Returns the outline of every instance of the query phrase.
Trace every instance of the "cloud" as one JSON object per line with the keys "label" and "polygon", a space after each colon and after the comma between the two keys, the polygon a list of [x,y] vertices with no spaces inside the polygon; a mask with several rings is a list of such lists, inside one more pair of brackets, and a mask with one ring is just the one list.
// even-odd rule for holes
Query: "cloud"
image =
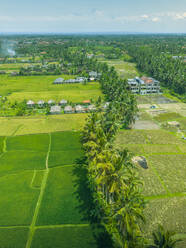
{"label": "cloud", "polygon": [[159,22],[160,20],[160,18],[158,17],[154,17],[153,19],[152,17],[152,22]]}

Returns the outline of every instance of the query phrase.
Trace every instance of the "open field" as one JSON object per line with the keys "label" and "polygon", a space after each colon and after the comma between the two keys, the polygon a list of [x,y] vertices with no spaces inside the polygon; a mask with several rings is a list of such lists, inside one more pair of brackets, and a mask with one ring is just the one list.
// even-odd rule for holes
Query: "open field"
{"label": "open field", "polygon": [[65,99],[70,102],[80,102],[90,99],[95,100],[102,95],[99,83],[93,82],[85,84],[87,85],[79,84],[74,84],[54,85],[53,82],[56,78],[62,77],[65,79],[74,78],[74,76],[65,75],[53,76],[21,76],[13,77],[5,75],[0,75],[0,89],[1,87],[0,95],[6,95],[10,101],[21,101],[25,99],[27,100],[31,99],[35,101],[42,99],[46,101],[52,99],[56,101],[60,101],[61,99]]}
{"label": "open field", "polygon": [[[158,130],[123,130],[117,135],[116,146],[120,148],[128,148],[134,155],[143,156],[146,158],[148,165],[148,169],[144,169],[139,166],[138,170],[141,178],[144,183],[143,192],[148,202],[145,212],[147,218],[147,222],[143,227],[144,232],[149,237],[158,224],[162,223],[166,228],[174,230],[178,233],[181,233],[184,240],[178,247],[183,248],[186,243],[186,237],[185,233],[186,227],[186,214],[185,216],[186,208],[186,183],[185,179],[186,171],[186,142],[178,137],[175,132],[171,132],[162,129]],[[176,113],[167,117],[179,117]],[[166,116],[157,118],[165,121]]]}
{"label": "open field", "polygon": [[116,70],[120,76],[121,77],[126,79],[131,78],[133,78],[140,75],[140,74],[135,64],[135,63],[126,62],[122,60],[114,59],[110,59],[112,60],[100,60],[100,62],[104,62],[108,64],[110,66],[116,67],[115,68]]}
{"label": "open field", "polygon": [[[75,248],[80,247],[85,248],[89,248],[97,247],[92,230],[82,211],[81,203],[77,194],[76,176],[74,173],[76,159],[82,156],[79,132],[69,131],[64,132],[30,135],[0,137],[1,154],[0,159],[0,185],[1,189],[0,196],[0,247],[19,248],[34,248],[71,247]],[[56,165],[56,159],[58,160]]]}
{"label": "open field", "polygon": [[[17,71],[17,72],[19,71],[21,67],[27,67],[32,65],[33,64],[25,63],[10,63],[6,64],[0,64],[0,71],[6,71],[8,73],[12,71]],[[36,63],[33,65],[40,65],[42,64]]]}
{"label": "open field", "polygon": [[[12,118],[6,117],[0,117],[0,134],[3,136],[20,135],[38,133],[45,133],[59,131],[77,130],[81,130],[83,127],[85,123],[85,119],[86,119],[88,115],[86,114],[67,114],[65,115],[57,115],[29,117],[14,117],[16,118],[10,117]],[[2,143],[0,138],[0,148]]]}

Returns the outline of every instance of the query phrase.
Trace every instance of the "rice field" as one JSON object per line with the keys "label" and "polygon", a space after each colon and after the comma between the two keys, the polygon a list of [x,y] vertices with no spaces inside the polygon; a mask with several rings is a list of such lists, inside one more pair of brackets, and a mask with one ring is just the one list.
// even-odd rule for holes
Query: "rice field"
{"label": "rice field", "polygon": [[97,247],[92,228],[82,212],[81,203],[77,194],[77,177],[74,172],[76,164],[76,160],[82,156],[82,151],[80,141],[80,133],[76,131],[67,131],[65,132],[59,132],[42,134],[0,137],[0,147],[1,151],[0,160],[0,185],[1,189],[0,194],[0,247],[19,248],[35,248],[68,247],[78,248],[76,247],[88,248]]}
{"label": "rice field", "polygon": [[[186,142],[178,137],[175,132],[171,132],[161,129],[159,130],[121,130],[116,139],[116,147],[121,148],[127,148],[135,156],[143,156],[147,159],[148,169],[144,169],[138,165],[138,171],[141,179],[144,183],[143,192],[147,201],[147,206],[145,210],[145,215],[148,222],[142,227],[146,236],[150,237],[152,232],[160,223],[170,230],[174,230],[181,235],[184,240],[178,247],[185,247],[186,243],[186,238],[185,234],[186,226],[186,183],[185,179],[186,171]],[[166,116],[162,117],[158,117],[164,120]],[[178,115],[173,114],[174,117]]]}

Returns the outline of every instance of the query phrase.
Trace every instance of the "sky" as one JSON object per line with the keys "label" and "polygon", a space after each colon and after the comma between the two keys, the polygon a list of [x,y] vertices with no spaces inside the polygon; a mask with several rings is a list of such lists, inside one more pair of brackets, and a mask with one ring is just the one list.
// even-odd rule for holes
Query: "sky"
{"label": "sky", "polygon": [[171,33],[186,33],[186,0],[64,0],[10,0],[0,0],[0,33],[12,32],[31,33],[63,33],[112,32],[110,33],[120,32]]}

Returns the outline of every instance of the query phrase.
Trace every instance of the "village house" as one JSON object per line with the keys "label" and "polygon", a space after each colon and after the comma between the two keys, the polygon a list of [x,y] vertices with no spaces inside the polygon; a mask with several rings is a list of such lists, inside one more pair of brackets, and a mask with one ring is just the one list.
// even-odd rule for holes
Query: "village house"
{"label": "village house", "polygon": [[53,106],[51,106],[50,110],[50,114],[60,114],[61,112],[61,107],[57,105]]}
{"label": "village house", "polygon": [[52,83],[55,84],[63,84],[65,80],[62,78],[58,78]]}
{"label": "village house", "polygon": [[30,108],[34,107],[35,103],[31,100],[30,100],[28,101],[27,102],[27,106]]}
{"label": "village house", "polygon": [[43,100],[39,100],[37,104],[38,104],[39,107],[44,107],[45,102]]}
{"label": "village house", "polygon": [[160,85],[159,81],[155,80],[154,78],[142,76],[144,77],[140,77],[142,78],[137,77],[133,79],[128,79],[128,84],[132,92],[132,93],[137,94],[143,95],[152,94],[159,94],[160,92]]}
{"label": "village house", "polygon": [[86,112],[84,107],[80,105],[76,105],[75,108],[75,112],[78,113],[85,113]]}
{"label": "village house", "polygon": [[64,111],[65,115],[66,114],[74,113],[74,108],[73,110],[72,106],[68,105],[69,106],[65,106]]}
{"label": "village house", "polygon": [[90,105],[87,107],[87,111],[90,112],[96,111],[96,109],[95,105],[91,104],[93,105]]}
{"label": "village house", "polygon": [[64,99],[60,101],[59,104],[60,105],[62,106],[63,104],[63,106],[67,104],[67,100],[64,100]]}
{"label": "village house", "polygon": [[83,103],[84,104],[88,105],[89,104],[92,102],[89,100],[84,100]]}
{"label": "village house", "polygon": [[59,78],[54,81],[53,84],[65,84],[78,83],[82,83],[87,81],[87,78],[85,77],[78,77],[74,79],[70,79],[64,80],[63,78]]}
{"label": "village house", "polygon": [[48,103],[48,105],[54,105],[55,103],[55,101],[53,100],[49,100]]}

